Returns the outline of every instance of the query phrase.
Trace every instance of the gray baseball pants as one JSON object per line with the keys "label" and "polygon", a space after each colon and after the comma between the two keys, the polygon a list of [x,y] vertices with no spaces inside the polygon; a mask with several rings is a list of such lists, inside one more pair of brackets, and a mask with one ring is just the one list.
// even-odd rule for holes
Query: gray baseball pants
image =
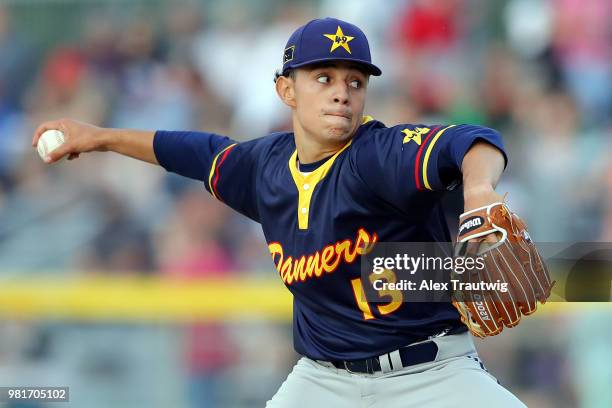
{"label": "gray baseball pants", "polygon": [[267,408],[366,408],[449,407],[526,407],[523,403],[507,390],[501,386],[493,376],[489,374],[479,360],[470,333],[433,338],[439,349],[434,361],[402,368],[388,372],[377,372],[373,374],[353,373],[334,367],[331,363],[313,360],[306,357],[301,358],[273,398],[265,404]]}

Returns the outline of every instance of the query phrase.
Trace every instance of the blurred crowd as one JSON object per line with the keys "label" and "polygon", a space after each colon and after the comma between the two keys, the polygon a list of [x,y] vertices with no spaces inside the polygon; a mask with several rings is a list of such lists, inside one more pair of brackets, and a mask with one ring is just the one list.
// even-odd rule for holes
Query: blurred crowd
{"label": "blurred crowd", "polygon": [[[258,0],[269,8],[255,19],[244,5],[236,1],[209,9],[210,1],[157,3],[155,7],[133,8],[127,15],[120,9],[125,2],[93,1],[75,17],[75,36],[60,42],[42,41],[32,35],[20,4],[21,19],[12,18],[18,3],[0,7],[0,276],[46,271],[161,274],[187,279],[239,274],[275,275],[259,227],[214,201],[199,182],[183,179],[146,164],[107,153],[89,153],[74,161],[45,166],[30,145],[33,130],[42,121],[67,117],[105,127],[180,130],[206,130],[244,141],[290,127],[290,112],[277,100],[272,81],[288,37],[297,26],[314,17],[331,15],[359,25],[369,37],[374,62],[383,69],[383,76],[370,80],[366,112],[390,126],[399,123],[475,123],[496,128],[503,134],[511,160],[497,191],[508,192],[509,205],[526,218],[536,241],[612,241],[612,102],[611,35],[612,7],[607,0],[385,0],[384,5],[365,0],[276,2]],[[257,367],[277,367],[267,375],[268,387],[256,388],[249,379],[242,379],[243,395],[272,392],[291,365],[292,355],[253,356],[271,344],[290,350],[287,327],[259,332],[250,350],[244,344],[244,329],[205,324],[184,328],[180,337],[195,406],[203,406],[214,390],[226,390]],[[584,398],[569,372],[572,364],[562,346],[540,344],[502,356],[495,353],[485,356],[506,373],[504,379],[528,394],[530,389],[545,390],[530,396],[540,406],[571,406]],[[454,195],[448,208],[459,211],[461,196]],[[568,322],[551,322],[552,326],[568,329]],[[34,2],[26,7],[36,8],[52,2]],[[92,328],[92,339],[100,334]]]}

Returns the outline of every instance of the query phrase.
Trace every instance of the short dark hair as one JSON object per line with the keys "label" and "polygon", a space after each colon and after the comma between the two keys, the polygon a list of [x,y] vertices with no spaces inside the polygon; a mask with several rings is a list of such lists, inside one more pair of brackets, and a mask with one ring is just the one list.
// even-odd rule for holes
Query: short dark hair
{"label": "short dark hair", "polygon": [[287,70],[283,73],[281,69],[278,69],[275,73],[274,78],[274,82],[276,83],[278,79],[282,76],[291,78],[293,80],[297,79],[296,78],[296,73],[295,69],[289,69]]}

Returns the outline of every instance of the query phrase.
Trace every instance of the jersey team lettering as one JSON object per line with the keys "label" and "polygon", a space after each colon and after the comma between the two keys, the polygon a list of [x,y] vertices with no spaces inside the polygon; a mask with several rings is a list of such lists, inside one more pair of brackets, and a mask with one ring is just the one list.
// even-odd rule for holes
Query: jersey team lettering
{"label": "jersey team lettering", "polygon": [[369,234],[364,228],[359,228],[353,245],[353,240],[348,239],[325,246],[322,251],[317,251],[313,254],[308,255],[304,255],[299,258],[294,258],[290,256],[284,259],[284,250],[281,244],[276,242],[269,244],[269,250],[276,267],[280,274],[281,278],[285,284],[290,285],[295,282],[304,282],[309,279],[322,277],[324,271],[328,273],[333,273],[339,266],[342,261],[349,264],[354,262],[358,255],[363,255],[370,251],[375,243],[379,240],[376,233]]}

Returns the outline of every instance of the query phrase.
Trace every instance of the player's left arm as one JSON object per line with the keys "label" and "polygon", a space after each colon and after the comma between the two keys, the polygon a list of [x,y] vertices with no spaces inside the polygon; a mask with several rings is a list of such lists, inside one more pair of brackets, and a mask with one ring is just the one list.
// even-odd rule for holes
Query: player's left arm
{"label": "player's left arm", "polygon": [[493,200],[500,197],[494,195],[494,187],[505,167],[507,160],[501,135],[493,129],[472,125],[443,125],[401,124],[391,128],[373,127],[367,137],[361,139],[352,151],[353,165],[364,184],[387,203],[391,204],[401,212],[414,206],[415,195],[451,190],[463,183],[467,185],[467,205],[472,206],[487,200]]}
{"label": "player's left arm", "polygon": [[508,292],[480,293],[480,308],[473,302],[475,294],[460,292],[455,294],[454,304],[461,316],[462,320],[473,334],[479,337],[485,337],[498,334],[506,327],[513,327],[519,323],[522,316],[534,313],[538,302],[544,303],[549,296],[553,285],[546,266],[535,245],[528,234],[526,225],[517,215],[511,212],[495,189],[505,166],[505,158],[500,149],[487,141],[479,140],[471,144],[463,158],[461,168],[464,193],[464,213],[460,216],[457,254],[471,253],[481,255],[485,265],[484,270],[468,271],[469,281],[505,282],[509,287]]}
{"label": "player's left arm", "polygon": [[504,170],[505,164],[504,156],[498,148],[487,142],[483,141],[476,141],[469,149],[465,155],[462,162],[461,169],[463,185],[464,205],[464,210],[467,211],[477,208],[482,207],[495,202],[503,202],[503,197],[494,190]]}
{"label": "player's left arm", "polygon": [[[462,274],[471,282],[505,282],[508,286],[508,292],[488,291],[478,293],[478,303],[473,292],[455,293],[454,304],[461,316],[462,320],[474,335],[484,337],[500,333],[504,327],[512,327],[518,324],[522,316],[534,313],[538,303],[543,303],[549,298],[553,284],[545,264],[528,232],[525,223],[507,207],[502,197],[494,191],[507,162],[503,141],[500,134],[493,129],[472,125],[453,125],[446,126],[424,127],[428,135],[422,139],[414,162],[416,188],[421,191],[440,191],[452,189],[463,183],[465,202],[465,212],[460,216],[458,237],[457,255],[462,256],[469,253],[481,256],[485,265],[484,269],[475,269]],[[411,144],[415,137],[413,132],[406,132]]]}

